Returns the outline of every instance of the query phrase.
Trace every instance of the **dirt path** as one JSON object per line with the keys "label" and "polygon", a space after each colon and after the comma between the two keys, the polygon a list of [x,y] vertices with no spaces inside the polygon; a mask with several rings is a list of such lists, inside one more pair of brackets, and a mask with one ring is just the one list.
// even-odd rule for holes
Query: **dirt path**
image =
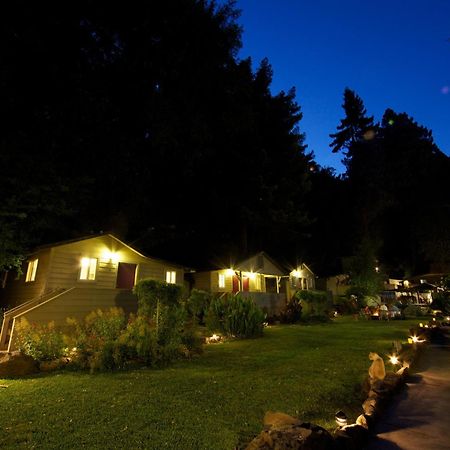
{"label": "dirt path", "polygon": [[374,435],[366,449],[371,450],[450,450],[450,351],[449,338],[429,345],[422,354],[418,364],[405,389],[395,399],[375,428]]}

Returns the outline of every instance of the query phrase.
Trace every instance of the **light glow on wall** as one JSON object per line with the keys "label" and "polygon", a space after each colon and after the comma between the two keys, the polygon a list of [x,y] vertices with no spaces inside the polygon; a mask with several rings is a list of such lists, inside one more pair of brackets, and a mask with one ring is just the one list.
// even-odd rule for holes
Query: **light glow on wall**
{"label": "light glow on wall", "polygon": [[119,253],[112,251],[108,249],[105,249],[102,253],[101,257],[103,261],[108,261],[113,263],[116,264],[119,262]]}

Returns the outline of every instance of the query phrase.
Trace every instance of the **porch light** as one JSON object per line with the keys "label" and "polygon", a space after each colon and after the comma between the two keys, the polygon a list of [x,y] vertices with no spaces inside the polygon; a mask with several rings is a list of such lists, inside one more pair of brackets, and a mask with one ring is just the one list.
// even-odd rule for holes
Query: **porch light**
{"label": "porch light", "polygon": [[234,276],[235,274],[235,273],[234,269],[230,269],[232,268],[226,270],[226,275],[229,276]]}
{"label": "porch light", "polygon": [[297,278],[300,278],[301,276],[301,271],[297,270],[294,270],[292,273],[293,276]]}
{"label": "porch light", "polygon": [[251,280],[252,278],[252,280],[256,278],[256,274],[254,272],[250,272],[248,275]]}
{"label": "porch light", "polygon": [[108,261],[109,261],[115,264],[119,261],[119,254],[116,252],[111,251],[106,249],[102,253],[102,259]]}

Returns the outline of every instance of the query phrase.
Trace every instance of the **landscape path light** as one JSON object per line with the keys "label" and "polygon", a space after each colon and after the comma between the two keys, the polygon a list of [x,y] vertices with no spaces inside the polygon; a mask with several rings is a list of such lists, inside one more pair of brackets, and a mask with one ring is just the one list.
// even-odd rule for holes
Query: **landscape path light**
{"label": "landscape path light", "polygon": [[341,410],[340,410],[336,412],[335,417],[336,424],[337,424],[339,428],[341,428],[347,425],[347,421],[348,419],[345,413]]}

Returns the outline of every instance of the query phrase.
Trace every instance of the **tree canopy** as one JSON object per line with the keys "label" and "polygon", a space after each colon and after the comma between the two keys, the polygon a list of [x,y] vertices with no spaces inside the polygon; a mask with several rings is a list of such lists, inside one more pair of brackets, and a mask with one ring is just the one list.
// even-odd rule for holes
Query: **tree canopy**
{"label": "tree canopy", "polygon": [[274,239],[284,236],[280,247],[291,248],[295,243],[307,218],[302,203],[308,188],[307,173],[311,155],[306,154],[302,134],[298,127],[302,115],[293,90],[271,94],[272,68],[266,59],[254,70],[251,59],[241,60],[236,56],[241,44],[241,30],[236,20],[239,13],[232,1],[221,3],[203,0],[174,0],[170,2],[144,2],[129,8],[115,8],[105,2],[84,1],[73,7],[18,1],[0,19],[2,34],[0,84],[5,101],[0,105],[6,126],[0,145],[0,152],[9,181],[2,183],[2,197],[6,202],[0,220],[12,245],[3,251],[16,256],[27,245],[105,230],[111,231],[145,249],[179,259],[181,255],[217,252],[234,245],[237,252],[260,250],[263,246],[279,249]]}

